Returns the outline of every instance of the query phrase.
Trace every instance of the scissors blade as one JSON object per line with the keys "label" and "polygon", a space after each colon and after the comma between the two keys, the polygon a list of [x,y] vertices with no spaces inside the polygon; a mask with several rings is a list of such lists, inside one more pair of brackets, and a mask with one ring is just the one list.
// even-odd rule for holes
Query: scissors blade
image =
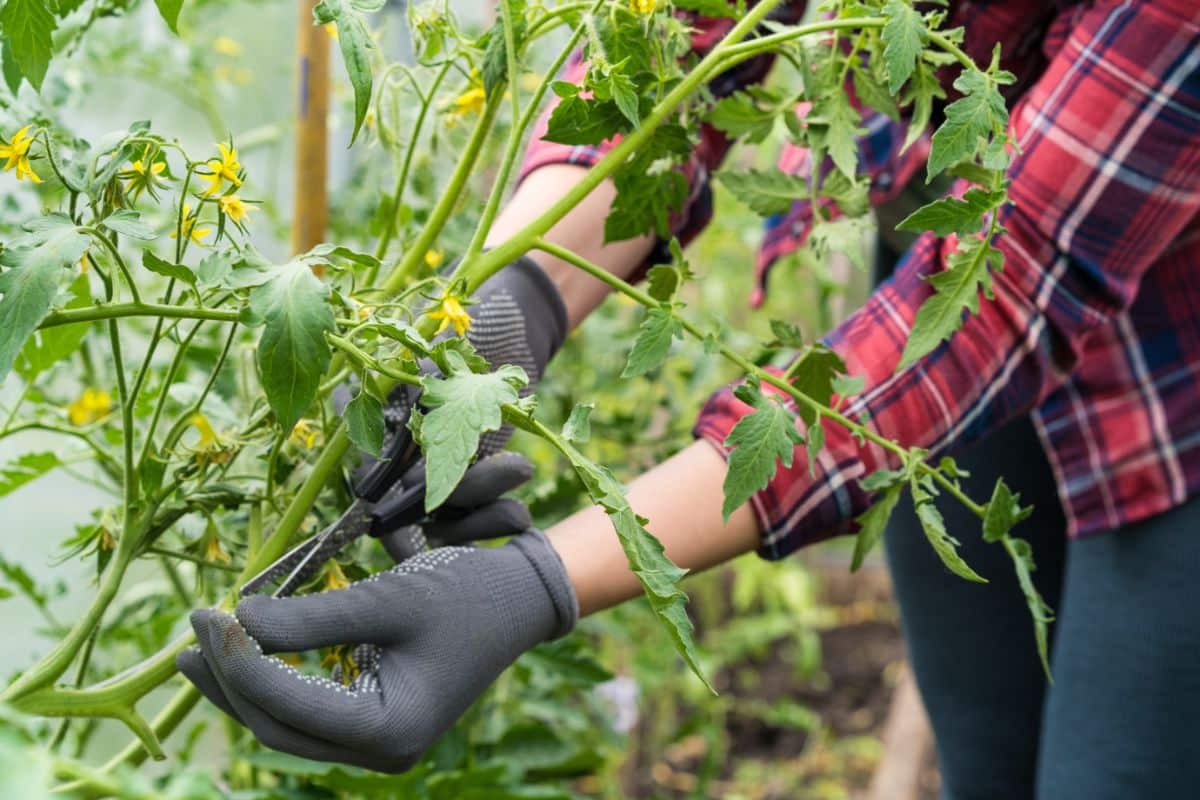
{"label": "scissors blade", "polygon": [[315,575],[324,563],[348,544],[369,531],[372,523],[371,513],[372,503],[358,498],[337,520],[317,534],[293,548],[244,584],[240,592],[243,597],[257,592],[267,585],[279,581],[278,588],[271,595],[277,597],[289,595]]}

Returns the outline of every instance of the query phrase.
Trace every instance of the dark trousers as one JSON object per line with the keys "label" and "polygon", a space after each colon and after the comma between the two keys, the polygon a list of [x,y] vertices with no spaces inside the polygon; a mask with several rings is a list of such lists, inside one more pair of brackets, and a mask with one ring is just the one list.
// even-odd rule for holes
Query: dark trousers
{"label": "dark trousers", "polygon": [[911,663],[933,726],[946,800],[1168,800],[1200,797],[1200,499],[1151,519],[1108,533],[1068,543],[1054,479],[1029,419],[1022,419],[956,456],[960,465],[972,473],[964,484],[973,497],[986,498],[999,475],[1037,511],[1013,531],[1031,542],[1038,568],[1034,581],[1058,615],[1052,627],[1052,686],[1047,686],[1036,652],[1031,622],[1006,553],[980,539],[980,521],[953,501],[939,502],[950,530],[962,543],[963,558],[991,583],[971,584],[947,572],[928,544],[909,506],[898,507],[885,538]]}

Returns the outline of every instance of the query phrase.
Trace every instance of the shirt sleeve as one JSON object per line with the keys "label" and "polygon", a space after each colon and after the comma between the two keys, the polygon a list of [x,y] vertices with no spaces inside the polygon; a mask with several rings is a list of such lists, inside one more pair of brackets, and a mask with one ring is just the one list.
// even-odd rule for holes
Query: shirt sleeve
{"label": "shirt sleeve", "polygon": [[[961,330],[929,355],[899,372],[895,371],[917,309],[931,293],[925,277],[943,267],[956,242],[926,234],[914,245],[892,279],[879,287],[864,306],[824,340],[843,356],[851,373],[865,377],[865,390],[846,405],[850,416],[869,415],[867,425],[880,435],[938,453],[950,446],[981,437],[1034,406],[1065,379],[1079,358],[1085,337],[1131,305],[1144,276],[1200,213],[1200,11],[1187,0],[1128,2],[1098,2],[1079,15],[1061,50],[1013,111],[1012,127],[1020,149],[1009,170],[1011,205],[1002,213],[1007,232],[996,239],[1006,263],[993,277],[995,299],[982,301],[979,314],[966,317]],[[812,478],[802,453],[750,501],[762,529],[761,555],[777,559],[805,544],[854,529],[852,519],[872,502],[858,480],[880,468],[897,468],[895,457],[871,443],[861,447],[839,426],[825,422],[826,446]],[[694,431],[727,454],[724,439],[747,408],[726,388],[708,399]]]}

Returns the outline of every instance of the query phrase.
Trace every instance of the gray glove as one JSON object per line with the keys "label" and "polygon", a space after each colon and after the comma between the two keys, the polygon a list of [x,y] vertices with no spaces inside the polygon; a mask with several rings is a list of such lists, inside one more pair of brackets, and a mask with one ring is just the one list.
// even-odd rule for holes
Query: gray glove
{"label": "gray glove", "polygon": [[[569,633],[578,618],[578,602],[558,555],[542,532],[530,529],[499,548],[448,547],[431,550],[339,591],[290,598],[250,597],[239,603],[235,616],[209,609],[195,611],[190,618],[200,646],[179,653],[178,668],[212,701],[250,729],[268,747],[315,760],[341,762],[384,772],[401,772],[411,767],[516,657],[537,644]],[[350,687],[321,677],[305,675],[270,654],[361,642],[374,645],[375,659]]]}
{"label": "gray glove", "polygon": [[[529,394],[567,335],[567,313],[561,297],[552,281],[531,258],[522,256],[482,283],[475,295],[476,302],[466,308],[473,322],[466,336],[478,352],[494,368],[508,363],[522,366],[531,382],[521,392]],[[405,384],[394,387],[385,410],[384,460],[366,457],[355,475],[355,494],[373,501],[379,500],[395,483],[411,461],[405,458],[414,451],[411,432],[406,428],[412,409],[419,401],[419,388]],[[506,427],[484,435],[480,448],[482,455],[502,450],[512,429]],[[344,407],[352,394],[342,386],[334,395],[335,407]]]}

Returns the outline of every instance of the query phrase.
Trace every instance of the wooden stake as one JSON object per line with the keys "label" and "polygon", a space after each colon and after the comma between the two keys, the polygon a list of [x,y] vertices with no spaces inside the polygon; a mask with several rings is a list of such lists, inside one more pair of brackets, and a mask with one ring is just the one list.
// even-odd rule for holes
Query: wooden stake
{"label": "wooden stake", "polygon": [[329,53],[331,36],[323,27],[313,23],[313,0],[297,0],[297,92],[294,207],[291,245],[294,253],[304,252],[324,240],[327,226],[327,149],[328,143],[327,120],[329,101]]}

